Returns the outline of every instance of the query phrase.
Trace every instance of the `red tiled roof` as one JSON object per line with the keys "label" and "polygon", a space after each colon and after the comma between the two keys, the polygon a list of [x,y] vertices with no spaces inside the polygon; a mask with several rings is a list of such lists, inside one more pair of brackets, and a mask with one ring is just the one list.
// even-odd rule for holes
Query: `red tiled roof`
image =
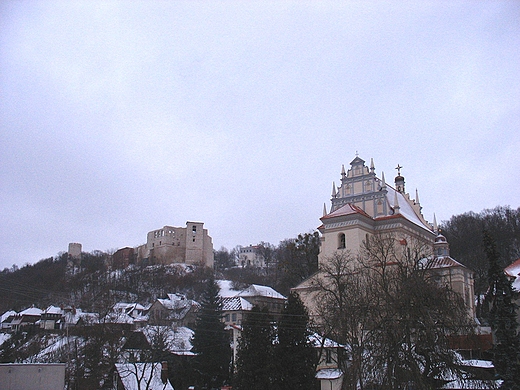
{"label": "red tiled roof", "polygon": [[520,258],[518,259],[509,265],[504,269],[504,272],[510,276],[515,277],[516,277],[520,276]]}
{"label": "red tiled roof", "polygon": [[466,268],[465,266],[452,258],[448,256],[443,256],[439,257],[436,257],[432,259],[428,259],[428,263],[427,263],[429,268],[439,268],[458,267],[462,267]]}
{"label": "red tiled roof", "polygon": [[360,214],[372,219],[372,217],[359,207],[354,205],[355,204],[348,203],[333,212],[322,217],[321,220],[347,215]]}

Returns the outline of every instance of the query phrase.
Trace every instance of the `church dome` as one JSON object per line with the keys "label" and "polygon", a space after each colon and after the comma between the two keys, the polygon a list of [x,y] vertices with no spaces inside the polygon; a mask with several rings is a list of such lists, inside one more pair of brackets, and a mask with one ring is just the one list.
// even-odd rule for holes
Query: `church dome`
{"label": "church dome", "polygon": [[439,233],[435,239],[435,242],[438,243],[443,243],[447,242],[446,237]]}

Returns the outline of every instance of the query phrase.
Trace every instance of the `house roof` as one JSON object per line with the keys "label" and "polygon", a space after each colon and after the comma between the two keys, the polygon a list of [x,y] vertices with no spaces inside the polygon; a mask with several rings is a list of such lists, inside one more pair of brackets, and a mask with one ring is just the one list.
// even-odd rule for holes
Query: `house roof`
{"label": "house roof", "polygon": [[93,323],[91,324],[98,323],[99,321],[99,315],[98,313],[94,313],[84,312],[80,309],[73,309],[75,310],[65,313],[65,319],[66,323],[73,324],[77,324],[80,319],[88,323]]}
{"label": "house roof", "polygon": [[520,291],[520,258],[519,258],[511,264],[504,269],[504,272],[509,276],[516,279],[513,282],[513,286],[516,290]]}
{"label": "house roof", "polygon": [[51,305],[46,309],[44,310],[42,314],[44,313],[47,314],[63,314],[63,310],[59,307]]}
{"label": "house roof", "polygon": [[504,270],[509,276],[516,277],[520,276],[520,258],[518,259],[506,267]]}
{"label": "house roof", "polygon": [[142,331],[151,345],[153,344],[153,338],[157,336],[163,337],[168,351],[174,354],[181,355],[195,355],[191,352],[192,346],[191,341],[194,332],[190,329],[186,327],[179,327],[173,328],[169,326],[149,326],[143,327]]}
{"label": "house roof", "polygon": [[225,311],[251,310],[253,306],[250,302],[245,299],[241,297],[226,297],[222,299],[222,310]]}
{"label": "house roof", "polygon": [[428,258],[422,259],[421,263],[425,266],[430,269],[437,269],[444,268],[457,267],[468,268],[459,262],[449,256],[437,256],[433,258]]}
{"label": "house roof", "polygon": [[173,320],[182,320],[189,312],[192,308],[196,308],[200,306],[196,301],[182,298],[176,294],[168,294],[169,299],[157,299],[156,303],[158,302],[169,312],[168,317]]}
{"label": "house roof", "polygon": [[279,299],[286,299],[286,297],[279,293],[271,287],[262,285],[253,284],[245,289],[241,290],[237,290],[233,289],[231,281],[227,280],[217,280],[217,284],[220,286],[220,291],[219,295],[223,298],[240,297],[250,298],[251,297],[267,297]]}
{"label": "house roof", "polygon": [[321,369],[317,371],[316,375],[316,379],[325,380],[332,380],[342,378],[343,374],[342,370],[338,369]]}
{"label": "house roof", "polygon": [[1,315],[0,320],[0,322],[3,322],[9,319],[10,318],[14,317],[17,313],[18,312],[14,311],[10,310]]}
{"label": "house roof", "polygon": [[20,316],[41,316],[42,310],[38,308],[34,307],[30,307],[17,314]]}
{"label": "house roof", "polygon": [[260,285],[253,284],[246,289],[239,292],[236,296],[245,297],[260,297],[258,296],[280,299],[286,299],[286,297],[279,293],[271,287]]}

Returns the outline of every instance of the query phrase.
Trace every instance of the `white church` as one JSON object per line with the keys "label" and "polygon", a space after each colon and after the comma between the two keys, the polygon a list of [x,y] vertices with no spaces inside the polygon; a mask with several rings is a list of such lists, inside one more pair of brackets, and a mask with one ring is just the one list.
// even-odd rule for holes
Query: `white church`
{"label": "white church", "polygon": [[[442,281],[449,284],[454,291],[458,292],[465,302],[470,319],[475,317],[473,272],[450,256],[448,242],[438,229],[436,221],[431,224],[423,217],[417,191],[413,200],[406,191],[404,178],[401,174],[401,166],[397,166],[397,174],[392,184],[387,183],[383,172],[378,178],[372,158],[369,166],[357,155],[351,162],[348,171],[342,166],[339,186],[333,182],[330,211],[325,205],[321,219],[322,224],[318,228],[321,234],[321,242],[318,260],[320,267],[327,264],[336,254],[348,253],[355,259],[369,236],[388,234],[395,238],[397,246],[406,246],[412,241],[419,242],[426,249],[429,269]],[[316,297],[319,289],[316,279],[321,277],[319,272],[291,290],[298,293],[307,307],[311,316],[318,314]],[[321,383],[327,388],[340,388],[342,374],[332,363],[332,367],[325,367],[319,373],[325,373]]]}

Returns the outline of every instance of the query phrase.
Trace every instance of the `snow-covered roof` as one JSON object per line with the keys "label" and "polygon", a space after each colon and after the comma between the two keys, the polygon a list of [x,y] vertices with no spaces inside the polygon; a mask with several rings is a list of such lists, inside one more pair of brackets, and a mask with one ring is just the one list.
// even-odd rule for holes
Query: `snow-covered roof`
{"label": "snow-covered roof", "polygon": [[105,320],[106,323],[128,324],[133,324],[134,322],[134,318],[127,314],[125,313],[111,312],[106,315]]}
{"label": "snow-covered roof", "polygon": [[173,320],[182,320],[188,313],[192,308],[196,308],[200,306],[196,301],[188,299],[179,295],[175,294],[168,294],[169,299],[156,299],[165,309],[169,311],[168,317]]}
{"label": "snow-covered roof", "polygon": [[245,297],[257,297],[259,296],[280,299],[286,299],[286,297],[279,293],[271,287],[260,285],[253,284],[246,289],[239,292],[236,296]]}
{"label": "snow-covered roof", "polygon": [[369,218],[373,218],[372,217],[359,207],[354,205],[355,204],[347,203],[331,213],[321,218],[324,220],[340,216],[344,216],[354,214],[360,214],[365,216]]}
{"label": "snow-covered roof", "polygon": [[[168,380],[164,384],[161,379],[161,363],[126,363],[124,364],[116,364],[115,366],[125,390],[143,390],[147,389],[162,390],[174,390]],[[144,378],[139,382],[136,378]]]}
{"label": "snow-covered roof", "polygon": [[63,314],[63,310],[59,307],[51,305],[46,309],[43,312],[43,313],[48,314]]}
{"label": "snow-covered roof", "polygon": [[18,316],[41,316],[42,310],[38,308],[34,307],[30,307],[18,313]]}
{"label": "snow-covered roof", "polygon": [[233,289],[233,283],[228,280],[216,280],[217,283],[220,289],[219,295],[223,298],[240,297],[257,297],[261,296],[266,297],[281,299],[286,299],[286,297],[279,293],[271,287],[261,285],[253,284],[243,290],[239,290]]}
{"label": "snow-covered roof", "polygon": [[507,266],[504,270],[509,276],[516,277],[520,276],[520,258],[519,258],[511,264]]}
{"label": "snow-covered roof", "polygon": [[65,313],[65,319],[66,323],[71,324],[77,324],[80,319],[87,323],[91,324],[98,323],[99,321],[99,315],[98,313],[94,313],[84,312],[80,309],[76,309],[72,311],[70,311]]}
{"label": "snow-covered roof", "polygon": [[191,341],[194,332],[190,329],[186,327],[179,327],[173,328],[169,326],[152,326],[150,325],[145,327],[141,330],[147,338],[148,342],[152,345],[155,337],[162,337],[169,352],[179,355],[195,355],[191,352],[192,346]]}
{"label": "snow-covered roof", "polygon": [[468,359],[470,360],[462,360],[460,365],[472,367],[489,368],[494,368],[493,362],[492,361],[484,360],[472,359]]}
{"label": "snow-covered roof", "polygon": [[421,265],[429,269],[437,269],[444,268],[457,267],[468,268],[459,262],[449,256],[437,256],[432,258],[433,257],[424,258],[420,260]]}
{"label": "snow-covered roof", "polygon": [[519,258],[511,264],[504,269],[507,275],[508,275],[513,278],[515,278],[513,281],[513,288],[517,290],[518,291],[520,291],[520,258]]}
{"label": "snow-covered roof", "polygon": [[317,333],[312,333],[309,337],[309,339],[313,346],[317,348],[321,347],[328,348],[336,348],[343,347],[342,345],[331,339],[320,335]]}
{"label": "snow-covered roof", "polygon": [[195,306],[199,305],[195,301],[183,298],[178,298],[180,297],[175,294],[168,294],[169,298],[165,299],[157,299],[157,301],[161,303],[166,309],[171,310],[177,310],[185,308],[191,308],[194,304]]}
{"label": "snow-covered roof", "polygon": [[[494,389],[492,388],[498,389],[502,381],[498,380],[484,381],[486,380],[468,379],[463,380],[457,379],[447,383],[440,388],[443,389],[457,389],[455,390],[464,389]],[[493,385],[495,387],[489,387]]]}
{"label": "snow-covered roof", "polygon": [[343,374],[342,370],[338,369],[321,369],[319,370],[318,370],[315,377],[320,380],[332,380],[342,378]]}
{"label": "snow-covered roof", "polygon": [[11,317],[15,316],[17,313],[16,311],[10,310],[1,315],[0,320],[0,322],[4,322],[5,321]]}
{"label": "snow-covered roof", "polygon": [[[423,223],[423,222],[413,209],[409,202],[409,200],[405,198],[405,195],[387,184],[386,187],[387,191],[387,200],[390,206],[394,209],[396,205],[395,202],[396,196],[397,194],[397,201],[399,208],[399,214],[403,216],[411,222],[418,226],[427,230],[431,232],[431,227]],[[383,216],[378,218],[384,218]]]}

